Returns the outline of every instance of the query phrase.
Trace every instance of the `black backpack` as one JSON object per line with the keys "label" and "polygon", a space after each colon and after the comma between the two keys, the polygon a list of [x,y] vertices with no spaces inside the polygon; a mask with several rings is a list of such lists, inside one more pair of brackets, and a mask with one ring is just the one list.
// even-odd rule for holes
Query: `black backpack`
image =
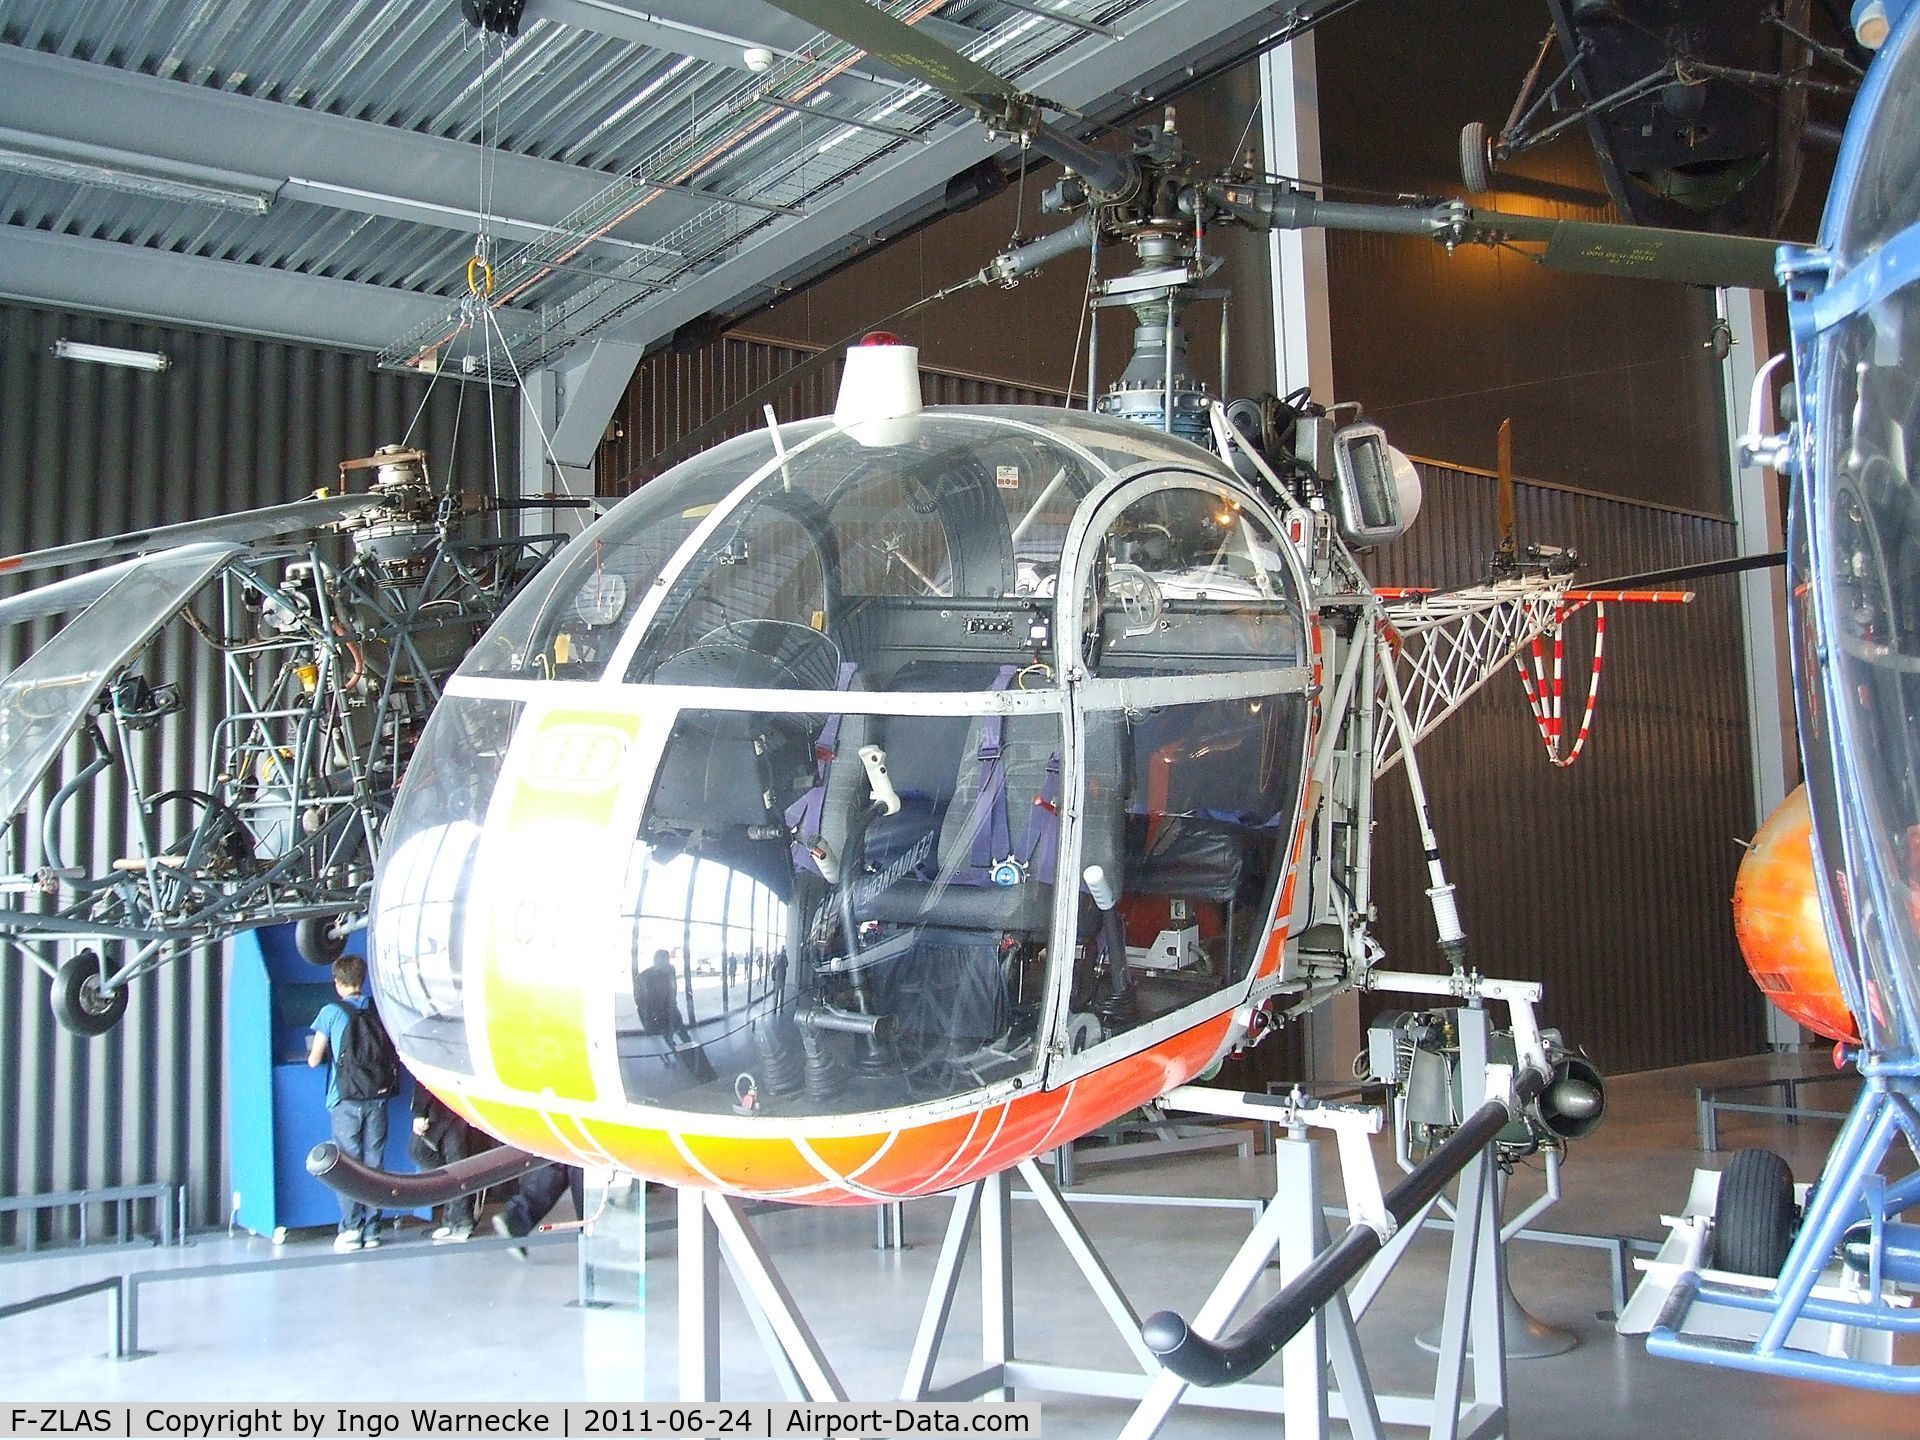
{"label": "black backpack", "polygon": [[392,1043],[370,1000],[363,1006],[342,1004],[348,1018],[335,1059],[337,1089],[342,1099],[359,1101],[383,1099],[395,1093],[398,1081],[398,1058]]}

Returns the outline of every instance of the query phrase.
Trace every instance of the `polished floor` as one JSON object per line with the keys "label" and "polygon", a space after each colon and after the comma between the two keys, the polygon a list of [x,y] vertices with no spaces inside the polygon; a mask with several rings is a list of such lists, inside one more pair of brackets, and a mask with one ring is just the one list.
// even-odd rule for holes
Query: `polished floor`
{"label": "polished floor", "polygon": [[[670,1232],[655,1235],[640,1309],[579,1308],[574,1248],[554,1244],[521,1263],[504,1254],[425,1246],[412,1231],[382,1253],[417,1245],[418,1256],[147,1286],[139,1303],[143,1359],[103,1359],[104,1303],[98,1296],[0,1324],[0,1396],[37,1399],[667,1399],[675,1397],[675,1279]],[[1655,1361],[1610,1329],[1607,1259],[1600,1251],[1520,1243],[1511,1256],[1516,1293],[1535,1315],[1580,1337],[1570,1354],[1511,1365],[1513,1434],[1562,1440],[1737,1436],[1742,1440],[1920,1437],[1920,1403]],[[788,1209],[761,1214],[757,1227],[850,1395],[860,1399],[895,1395],[949,1203],[941,1198],[907,1207],[907,1249],[877,1249],[873,1212]],[[1762,1060],[1623,1078],[1614,1085],[1607,1124],[1573,1152],[1563,1201],[1540,1225],[1595,1234],[1658,1235],[1658,1214],[1682,1205],[1694,1165],[1713,1161],[1696,1150],[1693,1087],[1704,1077],[1743,1078],[1775,1063]],[[1137,1311],[1194,1308],[1250,1223],[1245,1210],[1084,1204],[1081,1219]],[[1125,1369],[1128,1353],[1032,1203],[1015,1202],[1016,1350],[1022,1358]],[[1446,1237],[1420,1240],[1361,1329],[1376,1387],[1391,1392],[1430,1386],[1433,1364],[1411,1337],[1437,1320]],[[128,1268],[207,1264],[273,1254],[266,1241],[212,1234],[183,1249],[46,1258],[0,1265],[0,1305]],[[1079,1191],[1253,1197],[1270,1171],[1264,1157],[1205,1154],[1129,1165],[1082,1166]],[[1813,1175],[1833,1126],[1730,1115],[1722,1119],[1722,1146],[1766,1145],[1786,1153],[1803,1179]],[[723,1280],[723,1379],[728,1396],[777,1397],[773,1374],[731,1289]],[[1037,1392],[1047,1440],[1114,1436],[1131,1408],[1125,1402]],[[1180,1410],[1161,1433],[1170,1437],[1278,1435],[1277,1418]],[[977,1366],[980,1312],[970,1285],[956,1305],[939,1379],[956,1379]],[[285,1254],[318,1254],[327,1239],[293,1241]],[[1537,1180],[1522,1172],[1515,1196],[1537,1193]]]}

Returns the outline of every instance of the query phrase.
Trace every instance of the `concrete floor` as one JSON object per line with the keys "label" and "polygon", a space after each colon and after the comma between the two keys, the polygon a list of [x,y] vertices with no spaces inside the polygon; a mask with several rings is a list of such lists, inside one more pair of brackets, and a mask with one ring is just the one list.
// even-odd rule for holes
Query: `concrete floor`
{"label": "concrete floor", "polygon": [[[96,1296],[0,1327],[0,1395],[37,1400],[414,1399],[669,1399],[675,1396],[675,1281],[670,1233],[654,1237],[644,1311],[578,1309],[573,1247],[535,1249],[530,1261],[423,1245],[419,1262],[381,1261],[148,1287],[139,1302],[145,1358],[119,1363],[103,1359],[104,1301]],[[1579,1334],[1580,1347],[1561,1357],[1511,1365],[1514,1434],[1563,1440],[1736,1435],[1745,1440],[1920,1436],[1920,1403],[1656,1361],[1610,1330],[1607,1258],[1599,1251],[1522,1243],[1511,1252],[1515,1289],[1535,1315]],[[877,1250],[873,1212],[794,1209],[763,1214],[758,1228],[851,1396],[880,1399],[895,1394],[949,1202],[932,1199],[907,1207],[908,1250]],[[1540,1225],[1586,1233],[1658,1236],[1658,1214],[1680,1207],[1696,1163],[1692,1088],[1703,1077],[1761,1073],[1767,1060],[1626,1077],[1613,1085],[1608,1121],[1568,1162],[1566,1199]],[[1140,1314],[1170,1306],[1190,1315],[1250,1222],[1245,1211],[1085,1205],[1080,1216]],[[1015,1202],[1016,1348],[1023,1358],[1124,1369],[1129,1357],[1032,1202]],[[1446,1253],[1444,1236],[1419,1241],[1361,1330],[1377,1387],[1409,1391],[1431,1383],[1432,1361],[1409,1341],[1436,1321]],[[271,1255],[266,1241],[214,1235],[173,1251],[138,1250],[0,1264],[0,1305],[118,1271]],[[1255,1196],[1268,1172],[1266,1159],[1210,1154],[1143,1164],[1081,1168],[1081,1191]],[[1723,1119],[1722,1146],[1766,1145],[1786,1153],[1801,1179],[1813,1176],[1834,1127],[1736,1116]],[[725,1393],[739,1398],[777,1396],[771,1371],[729,1286],[723,1280]],[[1046,1440],[1114,1436],[1131,1408],[1124,1403],[1041,1392]],[[1178,1411],[1162,1434],[1181,1437],[1279,1434],[1275,1417]],[[972,1287],[962,1287],[939,1379],[967,1374],[978,1351],[978,1310]],[[295,1240],[287,1251],[312,1254],[328,1240]],[[1537,1194],[1537,1180],[1523,1172],[1515,1196]]]}

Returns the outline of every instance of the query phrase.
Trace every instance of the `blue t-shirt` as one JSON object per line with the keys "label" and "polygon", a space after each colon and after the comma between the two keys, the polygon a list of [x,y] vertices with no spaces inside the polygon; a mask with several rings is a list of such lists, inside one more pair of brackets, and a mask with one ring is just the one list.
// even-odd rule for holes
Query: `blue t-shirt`
{"label": "blue t-shirt", "polygon": [[325,1035],[329,1043],[325,1105],[330,1110],[340,1104],[342,1099],[338,1087],[338,1059],[348,1023],[348,1017],[345,1007],[365,1008],[369,998],[363,995],[349,999],[336,999],[327,1003],[317,1014],[311,1026],[313,1032]]}

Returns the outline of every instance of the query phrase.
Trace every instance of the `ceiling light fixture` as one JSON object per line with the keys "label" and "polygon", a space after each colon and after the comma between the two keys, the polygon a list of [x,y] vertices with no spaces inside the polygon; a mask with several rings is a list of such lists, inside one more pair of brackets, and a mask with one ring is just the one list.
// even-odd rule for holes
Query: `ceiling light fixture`
{"label": "ceiling light fixture", "polygon": [[58,358],[158,372],[168,369],[171,362],[166,353],[136,350],[67,340],[63,338],[56,341],[51,348],[52,354]]}
{"label": "ceiling light fixture", "polygon": [[205,205],[246,214],[264,215],[272,204],[270,194],[145,171],[138,171],[11,147],[0,147],[0,170],[85,186],[95,186],[154,199]]}

